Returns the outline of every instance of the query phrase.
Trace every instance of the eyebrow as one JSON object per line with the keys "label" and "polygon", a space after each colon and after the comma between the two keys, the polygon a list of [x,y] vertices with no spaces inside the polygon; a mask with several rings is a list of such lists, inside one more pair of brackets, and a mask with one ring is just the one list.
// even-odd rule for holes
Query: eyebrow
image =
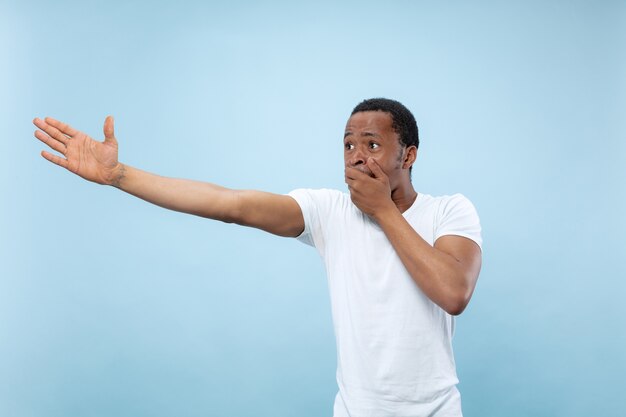
{"label": "eyebrow", "polygon": [[[365,132],[361,135],[363,136],[370,137],[381,137],[378,134],[370,132]],[[350,131],[346,131],[344,134],[344,138],[345,138],[354,134]]]}

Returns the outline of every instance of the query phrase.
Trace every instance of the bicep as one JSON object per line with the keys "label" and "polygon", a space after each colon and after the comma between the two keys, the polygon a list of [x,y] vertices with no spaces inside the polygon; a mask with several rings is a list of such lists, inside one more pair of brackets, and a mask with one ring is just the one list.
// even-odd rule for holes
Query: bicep
{"label": "bicep", "polygon": [[482,253],[478,244],[471,239],[456,235],[444,235],[437,239],[434,245],[435,248],[449,255],[456,260],[457,266],[461,269],[463,278],[473,287],[477,281],[482,262]]}
{"label": "bicep", "polygon": [[233,221],[241,225],[257,228],[279,236],[288,237],[297,237],[304,231],[304,218],[300,207],[296,201],[291,196],[258,191],[241,190],[235,192],[236,200],[237,214]]}

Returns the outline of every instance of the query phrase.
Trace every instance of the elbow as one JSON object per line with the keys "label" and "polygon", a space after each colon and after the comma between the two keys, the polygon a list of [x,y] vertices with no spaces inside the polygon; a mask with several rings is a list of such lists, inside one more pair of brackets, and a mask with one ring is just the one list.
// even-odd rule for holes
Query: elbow
{"label": "elbow", "polygon": [[447,287],[446,296],[440,306],[443,309],[450,315],[455,316],[462,314],[467,307],[472,297],[476,285],[477,275],[471,275],[467,274],[460,277],[454,283]]}
{"label": "elbow", "polygon": [[463,291],[458,291],[448,297],[445,302],[440,305],[441,308],[449,314],[453,316],[459,316],[465,310],[468,305],[471,298],[472,292],[468,290],[461,290]]}
{"label": "elbow", "polygon": [[458,316],[464,311],[467,306],[468,303],[456,302],[458,303],[450,303],[447,305],[442,307],[447,313],[453,316]]}
{"label": "elbow", "polygon": [[225,223],[229,223],[242,224],[242,219],[244,215],[244,210],[245,204],[242,200],[243,196],[241,191],[230,190],[223,201],[226,203],[221,206],[218,214],[217,219]]}

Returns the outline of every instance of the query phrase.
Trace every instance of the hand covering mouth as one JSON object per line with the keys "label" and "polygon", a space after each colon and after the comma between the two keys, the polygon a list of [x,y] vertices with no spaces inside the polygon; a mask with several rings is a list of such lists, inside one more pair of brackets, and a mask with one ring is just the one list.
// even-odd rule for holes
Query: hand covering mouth
{"label": "hand covering mouth", "polygon": [[368,175],[373,178],[375,178],[374,174],[372,172],[367,166],[363,165],[358,165],[353,167],[354,168]]}

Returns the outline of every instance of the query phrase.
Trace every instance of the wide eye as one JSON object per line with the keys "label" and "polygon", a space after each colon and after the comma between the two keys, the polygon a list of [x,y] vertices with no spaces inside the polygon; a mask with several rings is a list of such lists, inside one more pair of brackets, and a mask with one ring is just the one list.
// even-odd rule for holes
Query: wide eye
{"label": "wide eye", "polygon": [[374,142],[370,142],[369,147],[370,145],[370,149],[376,149],[380,147],[380,145],[378,143]]}
{"label": "wide eye", "polygon": [[352,143],[348,142],[347,141],[344,145],[345,149],[348,150],[352,150],[354,149],[354,145]]}

